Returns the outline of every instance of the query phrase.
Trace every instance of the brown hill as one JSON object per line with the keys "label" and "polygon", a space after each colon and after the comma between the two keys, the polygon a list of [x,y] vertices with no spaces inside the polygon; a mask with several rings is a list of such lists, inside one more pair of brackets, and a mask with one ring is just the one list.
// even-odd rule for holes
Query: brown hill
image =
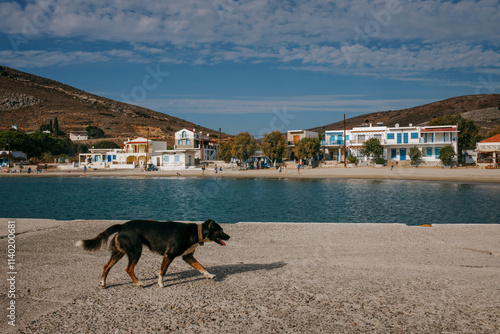
{"label": "brown hill", "polygon": [[29,131],[38,130],[40,126],[57,117],[60,129],[69,135],[69,131],[84,131],[87,125],[93,125],[103,130],[107,138],[118,138],[125,139],[129,137],[145,136],[149,133],[150,138],[168,141],[173,144],[174,133],[183,128],[195,129],[207,133],[218,134],[218,132],[169,115],[133,105],[116,101],[88,93],[56,81],[33,75],[6,67],[0,66],[0,130],[10,129],[12,125],[17,125],[20,130]]}
{"label": "brown hill", "polygon": [[[422,124],[426,124],[433,118],[451,114],[461,114],[462,117],[473,120],[476,125],[480,127],[480,134],[484,135],[493,128],[500,126],[500,94],[485,94],[481,95],[471,95],[456,97],[424,105],[406,109],[371,113],[346,119],[346,128],[349,129],[364,124],[371,123],[375,126],[377,122],[382,122],[387,126],[393,126],[398,123],[402,126]],[[309,129],[323,134],[327,130],[336,130],[343,129],[343,120],[332,124]]]}

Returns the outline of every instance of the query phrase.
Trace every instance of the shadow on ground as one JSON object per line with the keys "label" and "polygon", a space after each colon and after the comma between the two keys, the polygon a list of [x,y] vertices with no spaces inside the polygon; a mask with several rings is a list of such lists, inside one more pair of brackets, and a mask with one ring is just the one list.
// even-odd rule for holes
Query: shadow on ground
{"label": "shadow on ground", "polygon": [[[224,281],[229,276],[244,273],[260,271],[269,271],[282,268],[288,264],[281,261],[267,264],[246,264],[242,263],[217,266],[206,268],[210,273],[216,275],[215,281]],[[206,279],[195,269],[190,269],[188,270],[169,274],[167,271],[164,281],[165,286],[173,286]],[[155,286],[157,283],[158,276],[152,276],[141,280],[145,283],[145,287]],[[130,282],[130,283],[113,284],[108,286],[108,288],[115,287],[128,284],[132,285],[134,283]]]}

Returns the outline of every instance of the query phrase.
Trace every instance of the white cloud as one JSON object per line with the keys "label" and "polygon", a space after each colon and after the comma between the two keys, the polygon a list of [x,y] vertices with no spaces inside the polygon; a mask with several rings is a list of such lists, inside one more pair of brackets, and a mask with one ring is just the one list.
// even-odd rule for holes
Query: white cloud
{"label": "white cloud", "polygon": [[274,113],[278,111],[286,110],[293,113],[306,112],[326,112],[340,111],[348,113],[373,112],[424,104],[432,101],[425,99],[371,99],[356,95],[349,96],[347,95],[323,95],[321,96],[316,95],[312,96],[284,97],[266,98],[256,98],[220,99],[204,99],[190,98],[180,99],[174,98],[148,99],[140,102],[141,106],[155,110],[170,113],[217,114],[251,114]]}
{"label": "white cloud", "polygon": [[[111,57],[133,62],[154,62],[202,64],[218,64],[222,62],[241,62],[254,63],[271,62],[287,64],[291,67],[313,69],[318,66],[336,71],[351,70],[360,68],[369,73],[401,70],[417,72],[452,69],[490,69],[495,72],[500,66],[500,33],[500,4],[495,0],[466,0],[455,2],[440,0],[417,1],[397,0],[363,0],[359,1],[341,0],[330,2],[322,0],[304,0],[299,2],[283,0],[236,1],[232,0],[153,0],[144,2],[132,0],[91,0],[80,2],[61,0],[35,0],[23,6],[14,1],[0,3],[0,32],[29,40],[44,38],[81,38],[88,42],[107,41],[113,43],[130,43],[130,50],[125,50],[122,46],[106,51],[91,52],[92,56],[88,61],[109,61]],[[86,61],[68,51],[53,51],[65,63]],[[4,60],[5,64],[29,64],[27,51],[22,52],[18,61],[11,54]],[[39,60],[37,51],[33,51],[33,66],[45,66]]]}

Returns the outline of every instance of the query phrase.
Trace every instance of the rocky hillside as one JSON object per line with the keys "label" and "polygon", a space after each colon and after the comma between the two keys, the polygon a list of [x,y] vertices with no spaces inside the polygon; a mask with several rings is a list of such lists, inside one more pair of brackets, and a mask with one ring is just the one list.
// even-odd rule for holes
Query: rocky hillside
{"label": "rocky hillside", "polygon": [[[493,128],[500,126],[500,94],[484,94],[482,95],[471,95],[456,97],[424,105],[402,110],[392,110],[380,112],[376,112],[346,119],[346,125],[347,129],[371,122],[374,126],[377,122],[382,122],[387,126],[393,126],[397,123],[402,126],[424,124],[428,123],[433,118],[451,114],[461,114],[462,117],[473,120],[476,125],[480,127],[480,134],[484,135]],[[310,129],[312,131],[316,131],[322,134],[327,130],[336,130],[343,129],[343,121]]]}
{"label": "rocky hillside", "polygon": [[60,129],[67,134],[71,131],[84,131],[86,126],[93,125],[102,129],[108,138],[124,138],[140,136],[145,136],[149,133],[150,138],[173,141],[174,133],[183,128],[195,128],[199,131],[216,134],[217,131],[200,126],[176,117],[144,108],[112,100],[88,93],[62,83],[19,71],[6,67],[0,66],[0,130],[10,129],[12,125],[17,125],[20,130],[28,131],[37,130],[42,125],[57,117]]}

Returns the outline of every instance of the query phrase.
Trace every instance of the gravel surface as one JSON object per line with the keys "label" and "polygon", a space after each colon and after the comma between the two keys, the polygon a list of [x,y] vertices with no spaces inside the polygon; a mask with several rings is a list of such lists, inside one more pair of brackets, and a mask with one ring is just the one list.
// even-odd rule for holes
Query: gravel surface
{"label": "gravel surface", "polygon": [[[90,253],[74,246],[77,240],[93,237],[117,221],[61,221],[16,219],[16,327],[8,326],[6,314],[8,285],[4,279],[0,293],[2,313],[0,332],[45,333],[335,333],[500,333],[500,225],[436,225],[432,227],[411,227],[395,224],[245,224],[222,225],[231,238],[225,248],[210,242],[196,250],[195,256],[210,272],[217,275],[216,280],[208,280],[180,259],[174,260],[165,279],[165,288],[158,288],[157,277],[162,258],[145,249],[135,272],[145,284],[144,288],[135,287],[125,271],[126,258],[119,262],[109,273],[107,290],[99,288],[100,271],[110,256],[107,250]],[[7,219],[0,219],[0,248],[7,259]]]}

